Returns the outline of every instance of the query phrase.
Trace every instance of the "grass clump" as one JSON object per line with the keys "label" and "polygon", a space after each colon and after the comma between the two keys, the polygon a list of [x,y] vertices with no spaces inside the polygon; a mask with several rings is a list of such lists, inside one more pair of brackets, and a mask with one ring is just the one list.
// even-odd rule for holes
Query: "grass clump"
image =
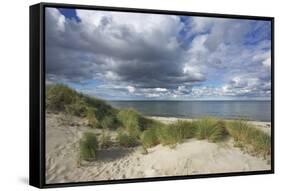
{"label": "grass clump", "polygon": [[67,114],[68,112],[68,114],[80,117],[86,117],[88,114],[88,110],[89,110],[86,104],[83,100],[79,100],[77,96],[75,101],[74,99],[72,104],[65,105],[65,110]]}
{"label": "grass clump", "polygon": [[157,134],[159,138],[160,143],[163,145],[174,145],[180,142],[181,142],[181,140],[178,135],[179,135],[172,123],[171,125],[162,126],[162,127],[157,129]]}
{"label": "grass clump", "polygon": [[141,133],[141,129],[139,124],[140,114],[139,114],[135,111],[131,109],[127,109],[123,110],[120,110],[118,114],[117,113],[117,118],[121,123],[128,134],[133,137],[139,138]]}
{"label": "grass clump", "polygon": [[80,141],[80,159],[83,160],[87,161],[91,161],[95,160],[97,156],[96,151],[97,153],[98,144],[96,136],[94,133],[86,132],[85,134],[84,132],[82,139]]}
{"label": "grass clump", "polygon": [[133,147],[138,145],[139,144],[138,139],[137,137],[130,135],[122,130],[118,132],[117,139],[120,146],[125,147]]}
{"label": "grass clump", "polygon": [[155,123],[153,128],[150,128],[144,131],[141,137],[141,141],[144,147],[147,148],[154,146],[160,143],[164,145],[175,145],[175,144],[183,142],[184,139],[192,138],[194,136],[195,130],[194,126],[192,122],[184,121],[177,121],[177,122],[167,125],[160,123]]}
{"label": "grass clump", "polygon": [[227,136],[227,132],[225,128],[225,122],[223,121],[218,120],[214,118],[205,117],[194,122],[195,128],[196,128],[196,132],[195,137],[197,137],[199,139],[206,139],[211,142],[217,142],[222,140]]}
{"label": "grass clump", "polygon": [[100,120],[100,126],[98,127],[105,129],[105,128],[112,129],[117,129],[115,128],[119,126],[118,123],[117,119],[112,115],[109,115],[104,117]]}
{"label": "grass clump", "polygon": [[228,122],[227,126],[227,130],[229,134],[233,137],[236,144],[234,145],[247,149],[255,154],[264,156],[265,157],[271,154],[271,136],[264,132],[256,128],[252,125],[242,120],[237,120],[229,122]]}
{"label": "grass clump", "polygon": [[86,119],[87,117],[88,123],[88,125],[92,128],[98,127],[99,125],[99,123],[96,117],[95,113],[95,109],[90,109],[89,107],[87,114]]}
{"label": "grass clump", "polygon": [[159,137],[161,144],[166,145],[175,145],[175,144],[183,142],[184,139],[191,138],[194,136],[194,131],[195,131],[194,127],[192,123],[187,121],[177,121],[177,122],[161,127],[158,131]]}
{"label": "grass clump", "polygon": [[141,141],[144,148],[149,148],[154,146],[160,143],[159,139],[158,139],[156,130],[158,129],[154,128],[151,128],[149,129],[148,129],[144,131],[143,132],[141,136]]}
{"label": "grass clump", "polygon": [[83,100],[87,105],[87,107],[91,108],[95,108],[96,112],[95,113],[96,117],[100,122],[104,117],[109,116],[116,116],[118,110],[114,108],[110,105],[105,102],[105,101],[98,99],[97,98],[88,96],[83,94],[79,94],[80,99],[84,99]]}
{"label": "grass clump", "polygon": [[56,85],[48,86],[46,89],[46,108],[53,111],[65,111],[67,105],[74,104],[76,101],[77,95],[75,91],[62,84],[60,84]]}
{"label": "grass clump", "polygon": [[178,133],[178,135],[177,135],[180,140],[186,139],[194,137],[194,136],[196,129],[193,123],[189,121],[178,120],[178,121],[173,124],[172,125]]}

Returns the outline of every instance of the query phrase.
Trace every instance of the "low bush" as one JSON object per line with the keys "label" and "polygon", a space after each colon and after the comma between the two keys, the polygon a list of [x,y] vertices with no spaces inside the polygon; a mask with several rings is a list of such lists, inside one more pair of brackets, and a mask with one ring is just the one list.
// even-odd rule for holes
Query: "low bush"
{"label": "low bush", "polygon": [[205,117],[207,118],[203,118],[196,121],[194,123],[196,130],[195,136],[199,139],[206,139],[212,142],[217,142],[223,140],[227,135],[227,133],[225,127],[225,123],[214,118]]}
{"label": "low bush", "polygon": [[189,121],[179,120],[178,121],[172,124],[172,125],[176,130],[178,133],[178,135],[176,135],[180,138],[178,139],[186,139],[194,137],[196,129],[193,123]]}
{"label": "low bush", "polygon": [[83,160],[87,161],[91,161],[95,160],[97,156],[96,151],[97,153],[98,144],[96,136],[94,133],[86,132],[88,133],[84,133],[82,139],[80,141],[80,159]]}
{"label": "low bush", "polygon": [[79,94],[79,96],[87,105],[87,106],[91,108],[95,108],[97,112],[95,113],[96,115],[96,117],[100,122],[104,117],[109,116],[115,116],[117,114],[118,110],[114,108],[110,105],[105,102],[105,101],[98,99],[97,98],[88,96],[83,94]]}
{"label": "low bush", "polygon": [[46,108],[50,110],[57,111],[65,111],[67,105],[69,105],[75,103],[77,98],[76,93],[75,91],[64,85],[60,84],[56,85],[47,86],[46,91]]}
{"label": "low bush", "polygon": [[149,128],[151,129],[148,129],[144,131],[143,132],[141,136],[141,140],[142,144],[144,147],[145,148],[149,148],[154,146],[160,143],[158,138],[157,135],[156,130],[158,129],[154,128]]}
{"label": "low bush", "polygon": [[133,147],[138,145],[138,138],[131,135],[126,134],[128,133],[123,132],[119,132],[117,138],[119,145],[123,147]]}
{"label": "low bush", "polygon": [[256,128],[252,125],[242,120],[236,120],[227,123],[227,130],[229,134],[233,137],[236,142],[236,145],[239,145],[240,147],[244,147],[257,154],[263,155],[264,157],[271,154],[271,136],[264,132]]}
{"label": "low bush", "polygon": [[163,126],[157,129],[157,135],[161,144],[164,145],[174,145],[182,141],[182,139],[180,139],[178,132],[176,130],[173,125],[165,125],[167,126]]}
{"label": "low bush", "polygon": [[112,129],[117,129],[118,123],[115,117],[111,115],[110,115],[103,117],[100,121],[100,128],[104,128],[105,130],[105,128]]}
{"label": "low bush", "polygon": [[159,128],[157,128],[157,135],[159,140],[161,144],[166,145],[175,145],[175,144],[183,142],[184,139],[191,138],[194,136],[195,132],[195,128],[192,122],[184,121],[180,121],[180,120],[176,122],[168,125],[163,125]]}
{"label": "low bush", "polygon": [[89,108],[88,107],[87,115],[86,117],[88,121],[88,125],[92,128],[94,128],[99,127],[99,123],[97,119],[96,120],[95,109]]}
{"label": "low bush", "polygon": [[88,110],[89,110],[85,102],[81,100],[79,100],[77,99],[76,101],[68,105],[65,105],[65,111],[69,114],[76,116],[82,117],[86,117],[88,114]]}
{"label": "low bush", "polygon": [[163,123],[160,122],[156,120],[148,118],[141,116],[140,115],[138,122],[139,120],[139,126],[141,131],[143,131],[147,129],[156,128],[163,126]]}
{"label": "low bush", "polygon": [[140,114],[139,114],[135,111],[131,109],[126,109],[124,110],[120,110],[117,115],[117,119],[121,122],[124,128],[128,133],[130,136],[135,137],[139,137],[141,132],[141,130],[139,124]]}

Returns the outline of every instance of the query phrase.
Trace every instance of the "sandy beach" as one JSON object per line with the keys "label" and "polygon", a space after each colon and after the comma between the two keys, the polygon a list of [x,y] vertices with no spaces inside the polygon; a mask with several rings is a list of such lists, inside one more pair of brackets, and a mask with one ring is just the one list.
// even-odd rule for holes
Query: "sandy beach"
{"label": "sandy beach", "polygon": [[[188,139],[181,144],[177,144],[174,149],[167,146],[158,145],[149,149],[147,154],[142,154],[142,147],[128,148],[113,147],[109,149],[99,150],[97,154],[98,160],[91,162],[78,163],[79,142],[84,132],[93,131],[98,137],[101,133],[101,129],[92,129],[87,126],[87,122],[84,119],[72,116],[70,117],[60,113],[56,114],[52,113],[46,113],[46,183],[59,183],[89,181],[117,179],[142,178],[151,177],[200,174],[249,171],[270,170],[270,162],[258,157],[252,156],[233,146],[234,141],[230,138],[220,143],[211,143],[206,140]],[[257,127],[270,134],[270,122],[249,122],[257,125]],[[151,117],[162,122],[169,123],[178,120],[178,118]],[[107,130],[113,142],[116,136],[116,131]]]}
{"label": "sandy beach", "polygon": [[[265,132],[270,135],[271,133],[271,122],[252,121],[246,121],[249,123],[253,125],[257,128]],[[192,119],[186,118],[167,117],[151,116],[146,116],[149,118],[157,120],[162,122],[166,124],[169,124],[175,122],[179,120],[190,121],[192,121]],[[232,120],[224,119],[226,121],[230,121]]]}

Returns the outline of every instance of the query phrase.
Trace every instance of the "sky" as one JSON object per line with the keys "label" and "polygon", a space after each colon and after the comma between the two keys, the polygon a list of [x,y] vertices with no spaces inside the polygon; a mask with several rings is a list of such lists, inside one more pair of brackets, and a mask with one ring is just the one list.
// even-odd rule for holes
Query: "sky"
{"label": "sky", "polygon": [[46,84],[63,83],[82,93],[108,100],[270,100],[271,92],[271,21],[238,19],[229,19],[205,17],[182,16],[150,14],[69,9],[46,8],[45,16],[46,22],[45,42]]}

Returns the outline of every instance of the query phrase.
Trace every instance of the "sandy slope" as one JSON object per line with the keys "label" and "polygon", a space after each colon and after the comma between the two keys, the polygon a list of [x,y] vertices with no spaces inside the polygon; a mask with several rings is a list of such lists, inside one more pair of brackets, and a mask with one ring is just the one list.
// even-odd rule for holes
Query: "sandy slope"
{"label": "sandy slope", "polygon": [[[218,144],[194,139],[188,140],[184,143],[178,145],[173,149],[159,145],[149,150],[147,155],[141,154],[141,148],[128,149],[116,148],[98,151],[98,160],[94,162],[81,165],[78,164],[78,144],[83,132],[89,131],[85,121],[75,117],[67,118],[61,114],[47,114],[46,127],[46,179],[47,183],[73,182],[78,181],[108,180],[110,179],[137,178],[163,176],[197,174],[245,171],[250,171],[270,169],[270,165],[264,160],[251,156],[232,146],[231,140]],[[97,130],[90,130],[97,134],[101,133]],[[71,120],[70,124],[66,122]],[[114,137],[113,131],[111,136]]]}

